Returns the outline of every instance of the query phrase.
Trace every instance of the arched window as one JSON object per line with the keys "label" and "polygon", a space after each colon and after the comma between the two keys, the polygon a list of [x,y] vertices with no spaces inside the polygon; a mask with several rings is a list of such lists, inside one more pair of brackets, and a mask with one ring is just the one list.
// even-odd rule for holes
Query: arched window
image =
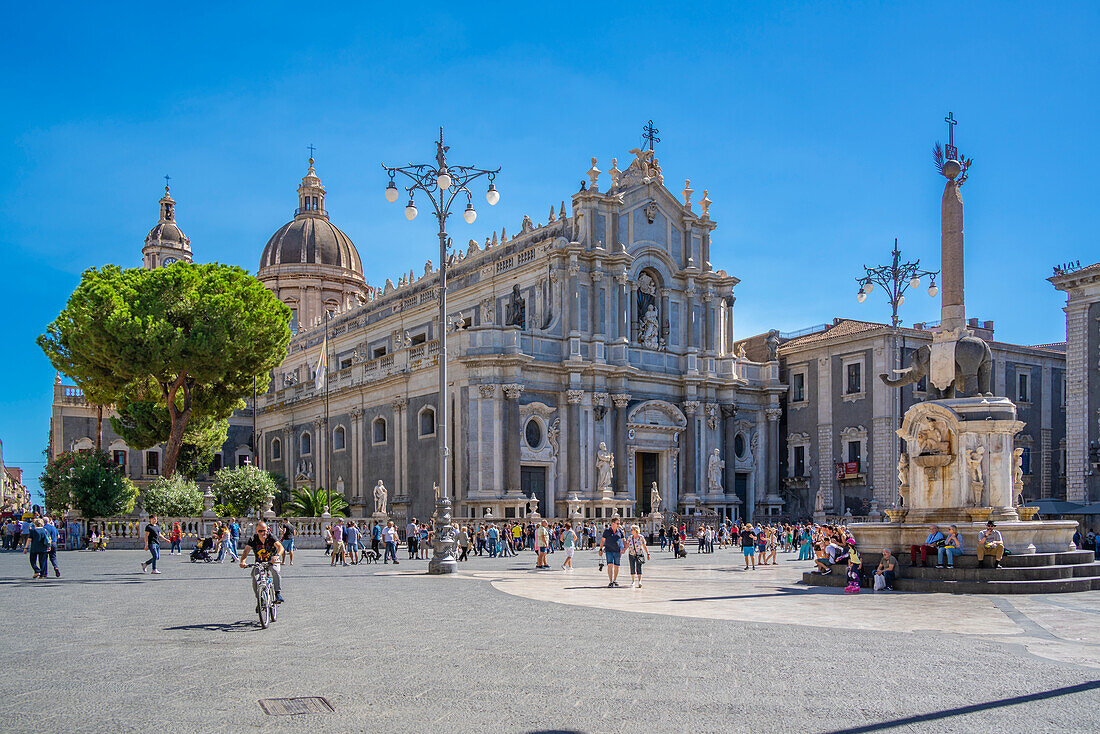
{"label": "arched window", "polygon": [[309,432],[305,432],[301,435],[300,442],[300,453],[303,455],[307,455],[311,454],[311,435]]}
{"label": "arched window", "polygon": [[271,456],[272,460],[277,461],[281,459],[281,442],[278,438],[274,438],[272,442],[271,447]]}
{"label": "arched window", "polygon": [[387,425],[386,420],[382,417],[377,417],[372,424],[373,444],[384,444],[387,440]]}
{"label": "arched window", "polygon": [[425,407],[420,412],[418,416],[419,436],[425,437],[434,435],[436,430],[435,423],[435,410],[431,407]]}
{"label": "arched window", "polygon": [[337,426],[333,432],[333,451],[345,450],[345,430],[343,426]]}

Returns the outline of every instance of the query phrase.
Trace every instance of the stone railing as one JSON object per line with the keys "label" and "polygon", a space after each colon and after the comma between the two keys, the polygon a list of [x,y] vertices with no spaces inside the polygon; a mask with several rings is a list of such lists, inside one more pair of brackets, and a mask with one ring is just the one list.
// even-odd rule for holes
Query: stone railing
{"label": "stone railing", "polygon": [[[108,535],[108,549],[140,549],[144,547],[144,528],[148,522],[147,518],[125,516],[120,517],[97,518],[90,521],[83,519],[72,521],[79,524],[82,537],[87,536],[90,525],[96,527],[98,532]],[[333,523],[340,518],[290,517],[273,519],[266,521],[277,537],[281,537],[281,526],[287,519],[296,527],[295,548],[324,548],[323,532],[325,525]],[[187,550],[193,549],[199,537],[208,537],[216,524],[228,519],[193,517],[174,518],[160,518],[158,523],[163,534],[169,536],[173,523],[180,522],[183,538],[182,545]],[[242,541],[252,535],[257,520],[253,518],[240,519]],[[354,520],[361,529],[365,523],[372,523],[371,518],[342,518],[346,521]],[[167,550],[167,544],[162,542],[162,551]]]}

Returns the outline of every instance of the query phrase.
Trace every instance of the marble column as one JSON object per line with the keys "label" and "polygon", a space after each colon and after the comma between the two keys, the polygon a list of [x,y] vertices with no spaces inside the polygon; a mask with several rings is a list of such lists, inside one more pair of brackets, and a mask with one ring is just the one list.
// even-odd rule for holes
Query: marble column
{"label": "marble column", "polygon": [[604,326],[602,331],[605,335],[607,341],[612,341],[616,337],[615,284],[615,280],[609,274],[602,279],[604,295]]}
{"label": "marble column", "polygon": [[354,444],[354,448],[351,454],[353,464],[351,472],[351,495],[356,498],[356,504],[365,505],[363,490],[366,485],[363,477],[362,460],[362,445],[363,441],[361,429],[363,409],[359,407],[351,408],[350,414],[352,425],[352,440]]}
{"label": "marble column", "polygon": [[687,419],[687,426],[684,433],[685,439],[683,464],[684,468],[684,484],[681,494],[684,502],[695,501],[697,494],[697,424],[696,415],[700,403],[696,401],[685,401],[682,406]]}
{"label": "marble column", "polygon": [[736,425],[737,407],[732,404],[727,404],[720,407],[721,414],[723,421],[722,446],[722,457],[725,461],[724,478],[724,486],[726,494],[736,496],[736,454],[734,447],[736,432]]}
{"label": "marble column", "polygon": [[403,396],[397,396],[392,400],[393,418],[392,422],[394,442],[394,482],[395,486],[393,494],[407,499],[408,494],[407,479],[405,469],[407,465],[406,445],[407,439],[406,411],[409,401]]}
{"label": "marble column", "polygon": [[735,297],[731,295],[724,298],[725,312],[726,315],[724,327],[725,341],[725,354],[732,355],[734,351],[733,306],[734,308]]}
{"label": "marble column", "polygon": [[601,284],[604,278],[604,273],[600,270],[595,270],[590,273],[591,287],[591,306],[590,310],[591,324],[590,332],[594,336],[605,336],[605,329],[603,319],[603,313],[604,309],[601,309],[601,295],[603,291]]}
{"label": "marble column", "polygon": [[685,322],[687,326],[686,345],[689,350],[695,350],[698,346],[696,338],[697,329],[697,325],[695,317],[695,303],[697,292],[692,279],[689,278],[688,286],[685,292],[686,297],[685,306]]}
{"label": "marble column", "polygon": [[570,291],[569,296],[569,328],[570,336],[574,336],[578,334],[579,330],[579,315],[580,310],[578,281],[579,277],[579,267],[575,264],[570,264],[568,270],[569,278],[568,282]]}
{"label": "marble column", "polygon": [[515,383],[502,385],[505,398],[502,425],[501,443],[503,447],[505,488],[508,493],[518,494],[521,489],[520,454],[519,442],[521,431],[519,409],[519,398],[525,386]]}
{"label": "marble column", "polygon": [[617,276],[619,296],[618,294],[619,303],[617,304],[619,316],[619,323],[618,340],[622,342],[629,342],[630,338],[630,313],[629,284],[625,270]]}
{"label": "marble column", "polygon": [[627,470],[627,409],[631,396],[623,392],[610,395],[615,409],[615,452],[616,456],[615,479],[616,493],[624,496],[629,493]]}
{"label": "marble column", "polygon": [[566,401],[568,406],[569,422],[566,428],[568,432],[568,481],[569,485],[566,489],[567,496],[581,491],[581,469],[584,459],[581,455],[580,447],[581,441],[581,421],[582,413],[580,404],[584,394],[582,390],[576,389],[571,389],[566,391]]}
{"label": "marble column", "polygon": [[766,409],[765,414],[767,421],[767,447],[766,451],[767,461],[767,470],[766,474],[767,480],[766,497],[778,497],[778,473],[779,421],[782,411],[779,407]]}
{"label": "marble column", "polygon": [[667,288],[661,288],[660,293],[661,298],[660,305],[660,317],[661,327],[660,336],[661,344],[667,348],[670,341],[670,305],[669,298],[671,290]]}
{"label": "marble column", "polygon": [[291,424],[287,423],[282,426],[281,430],[282,434],[281,438],[283,449],[282,453],[284,474],[287,478],[288,484],[291,490],[297,488],[296,481],[296,458],[298,454],[295,438],[295,433]]}
{"label": "marble column", "polygon": [[715,347],[714,336],[714,324],[712,304],[714,296],[712,291],[708,289],[703,294],[702,298],[703,302],[702,321],[702,352],[709,352],[714,351]]}

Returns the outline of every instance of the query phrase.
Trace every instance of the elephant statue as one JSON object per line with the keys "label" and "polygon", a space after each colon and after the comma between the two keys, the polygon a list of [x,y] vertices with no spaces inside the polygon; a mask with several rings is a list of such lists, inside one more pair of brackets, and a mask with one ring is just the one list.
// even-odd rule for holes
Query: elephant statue
{"label": "elephant statue", "polygon": [[[944,390],[940,391],[929,381],[927,389],[934,399],[981,396],[992,397],[991,388],[992,356],[990,348],[981,338],[974,336],[964,336],[955,343],[955,375],[951,384]],[[909,367],[901,370],[894,370],[899,377],[893,378],[886,374],[880,375],[880,379],[889,387],[900,387],[918,382],[923,378],[929,375],[931,350],[929,345],[924,345],[910,354]]]}

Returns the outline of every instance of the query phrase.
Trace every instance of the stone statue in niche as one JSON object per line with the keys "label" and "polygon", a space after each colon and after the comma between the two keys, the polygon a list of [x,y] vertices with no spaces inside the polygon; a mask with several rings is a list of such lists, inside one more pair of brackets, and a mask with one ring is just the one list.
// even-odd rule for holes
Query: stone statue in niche
{"label": "stone statue in niche", "polygon": [[924,426],[918,430],[917,435],[918,446],[921,455],[937,455],[950,453],[949,430],[934,418],[928,417],[925,422]]}
{"label": "stone statue in niche", "polygon": [[657,284],[653,278],[647,273],[643,272],[638,276],[637,283],[637,321],[643,321],[650,307],[656,308],[656,302]]}
{"label": "stone statue in niche", "polygon": [[489,324],[493,323],[494,319],[494,307],[491,299],[486,299],[481,302],[481,319],[482,323]]}
{"label": "stone statue in niche", "polygon": [[605,442],[600,442],[596,460],[597,488],[601,492],[605,491],[610,492],[612,489],[612,474],[615,462],[614,455],[608,450]]}
{"label": "stone statue in niche", "polygon": [[651,201],[644,207],[644,213],[649,224],[653,224],[656,218],[658,211],[657,205],[655,201]]}
{"label": "stone statue in niche", "polygon": [[386,509],[388,496],[388,492],[384,485],[383,481],[379,479],[373,491],[373,495],[375,504],[375,514],[386,515]]}
{"label": "stone statue in niche", "polygon": [[657,312],[654,306],[650,305],[643,318],[641,327],[640,340],[643,346],[650,349],[659,349],[659,329],[660,327]]}
{"label": "stone statue in niche", "polygon": [[524,329],[526,317],[526,307],[525,302],[520,293],[520,287],[514,284],[508,306],[508,316],[506,321],[506,325],[514,325]]}
{"label": "stone statue in niche", "polygon": [[722,492],[721,471],[725,466],[725,462],[720,459],[720,450],[715,447],[708,461],[707,472],[708,484],[708,488],[711,493],[718,493]]}

